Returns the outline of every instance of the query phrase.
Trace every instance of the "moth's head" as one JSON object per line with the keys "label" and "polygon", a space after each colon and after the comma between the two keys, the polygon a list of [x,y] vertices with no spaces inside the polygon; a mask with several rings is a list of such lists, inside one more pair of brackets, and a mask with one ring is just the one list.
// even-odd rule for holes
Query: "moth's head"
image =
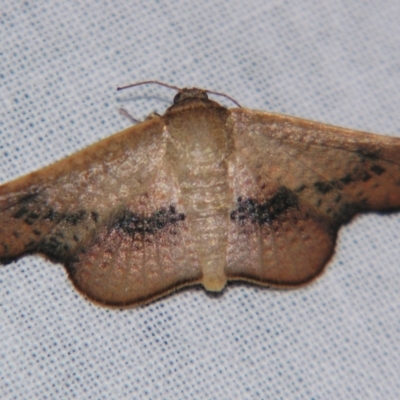
{"label": "moth's head", "polygon": [[209,99],[207,93],[216,95],[224,97],[230,100],[240,108],[241,107],[239,103],[231,97],[223,93],[210,90],[206,90],[197,88],[180,88],[176,86],[171,85],[161,82],[152,80],[150,81],[144,81],[116,88],[119,90],[125,89],[136,86],[147,84],[157,84],[161,86],[167,87],[171,89],[177,90],[178,92],[174,98],[173,105],[167,110],[170,110],[177,106],[181,106],[185,103],[185,107],[189,102],[193,107],[194,103],[200,104],[213,105],[222,108],[226,108],[213,101]]}
{"label": "moth's head", "polygon": [[212,100],[210,100],[207,94],[208,91],[202,89],[196,88],[184,88],[178,90],[178,92],[175,96],[172,105],[167,109],[166,113],[174,112],[179,111],[190,109],[199,108],[203,109],[206,108],[217,108],[226,109],[218,103]]}
{"label": "moth's head", "polygon": [[173,105],[172,107],[183,102],[194,101],[192,102],[212,103],[221,106],[217,103],[213,101],[208,98],[208,94],[211,94],[224,97],[226,98],[235,104],[240,108],[241,107],[239,103],[231,97],[223,93],[210,90],[201,89],[197,88],[185,88],[181,89],[176,87],[171,87],[176,89],[178,92],[174,99]]}
{"label": "moth's head", "polygon": [[207,100],[208,96],[205,90],[196,88],[184,88],[179,90],[179,92],[175,95],[173,103],[175,105],[188,99],[195,100],[202,99]]}

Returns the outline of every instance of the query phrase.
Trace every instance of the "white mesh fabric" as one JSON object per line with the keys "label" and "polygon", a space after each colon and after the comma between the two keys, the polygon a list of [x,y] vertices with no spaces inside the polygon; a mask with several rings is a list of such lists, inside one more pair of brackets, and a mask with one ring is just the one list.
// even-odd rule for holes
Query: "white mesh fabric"
{"label": "white mesh fabric", "polygon": [[[0,181],[5,182],[53,162],[129,125],[117,110],[124,106],[138,119],[155,110],[162,113],[172,100],[173,92],[152,86],[116,93],[116,86],[147,79],[157,79],[179,86],[196,86],[226,92],[248,108],[276,111],[347,127],[400,136],[400,2],[290,1],[148,1],[14,2],[4,0],[0,2]],[[336,254],[325,274],[313,285],[294,291],[274,291],[244,284],[231,285],[220,295],[209,295],[199,288],[187,289],[145,307],[123,311],[99,308],[80,296],[70,284],[62,267],[33,256],[0,268],[0,398],[159,399],[399,399],[400,390],[400,214],[360,216],[340,231]]]}

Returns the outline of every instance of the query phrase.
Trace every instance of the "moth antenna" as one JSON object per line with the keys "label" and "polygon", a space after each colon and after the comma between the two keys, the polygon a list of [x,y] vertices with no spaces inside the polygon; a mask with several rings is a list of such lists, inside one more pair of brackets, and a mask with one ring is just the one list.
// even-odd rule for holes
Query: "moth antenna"
{"label": "moth antenna", "polygon": [[120,87],[117,87],[117,91],[125,89],[142,85],[151,84],[155,84],[179,91],[182,89],[178,87],[171,85],[155,80],[151,80],[147,81],[144,81],[138,82],[124,86]]}
{"label": "moth antenna", "polygon": [[[182,89],[176,86],[155,80],[147,80],[149,81],[144,81],[138,82],[124,86],[120,87],[117,87],[117,91],[142,85],[149,84],[155,84],[172,89],[178,91],[178,92],[182,90]],[[242,108],[242,106],[234,99],[228,95],[227,94],[206,89],[200,89],[207,93],[227,98],[229,100],[240,108]]]}
{"label": "moth antenna", "polygon": [[242,107],[235,99],[224,93],[220,92],[213,91],[209,90],[204,90],[205,92],[219,96],[225,97],[226,98],[232,102],[240,108],[242,108]]}

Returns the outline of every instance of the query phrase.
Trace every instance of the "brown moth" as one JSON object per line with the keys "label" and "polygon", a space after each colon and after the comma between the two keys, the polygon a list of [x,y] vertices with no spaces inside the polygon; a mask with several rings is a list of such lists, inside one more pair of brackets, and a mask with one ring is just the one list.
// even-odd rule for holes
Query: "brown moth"
{"label": "brown moth", "polygon": [[209,291],[221,291],[229,280],[242,280],[279,288],[292,288],[308,283],[320,274],[333,253],[338,229],[356,213],[371,210],[391,210],[400,208],[400,139],[340,128],[289,116],[238,108],[228,109],[209,99],[205,90],[193,88],[180,90],[163,116],[156,115],[52,165],[0,186],[0,260],[4,265],[26,254],[39,253],[65,266],[69,277],[79,291],[93,301],[110,306],[131,306],[148,302],[186,285],[201,284]]}

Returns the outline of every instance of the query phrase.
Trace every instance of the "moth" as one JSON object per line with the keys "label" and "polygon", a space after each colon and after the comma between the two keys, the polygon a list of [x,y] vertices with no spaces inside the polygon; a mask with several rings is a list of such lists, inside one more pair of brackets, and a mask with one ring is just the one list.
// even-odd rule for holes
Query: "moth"
{"label": "moth", "polygon": [[162,116],[154,115],[140,123],[88,147],[52,165],[0,186],[0,262],[7,264],[27,254],[39,253],[54,262],[63,264],[73,284],[86,297],[102,305],[122,307],[146,303],[186,285],[202,284],[208,291],[221,291],[228,281],[241,280],[278,288],[292,288],[302,286],[319,276],[333,253],[338,229],[357,213],[370,210],[394,210],[400,208],[400,139],[341,128],[284,115],[252,110],[240,107],[229,109],[208,98],[209,91],[195,88],[178,89],[173,103]]}

